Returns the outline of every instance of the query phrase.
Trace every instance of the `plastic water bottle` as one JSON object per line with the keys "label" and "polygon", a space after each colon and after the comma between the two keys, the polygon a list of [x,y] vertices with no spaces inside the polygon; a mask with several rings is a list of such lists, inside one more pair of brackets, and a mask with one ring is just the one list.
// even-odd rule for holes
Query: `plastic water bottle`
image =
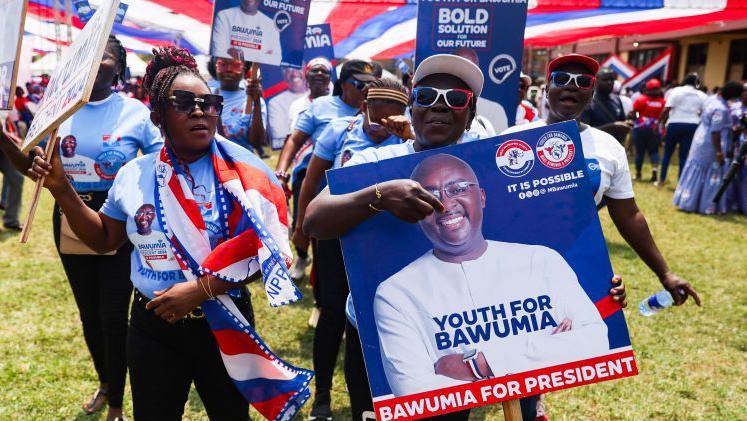
{"label": "plastic water bottle", "polygon": [[663,290],[643,300],[639,305],[639,311],[644,316],[651,316],[667,308],[671,307],[674,303],[673,297],[671,295],[667,290]]}

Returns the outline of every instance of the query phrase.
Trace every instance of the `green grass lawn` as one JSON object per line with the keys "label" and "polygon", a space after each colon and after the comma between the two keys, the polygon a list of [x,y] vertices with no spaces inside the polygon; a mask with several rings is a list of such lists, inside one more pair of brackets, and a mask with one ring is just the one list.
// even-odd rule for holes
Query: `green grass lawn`
{"label": "green grass lawn", "polygon": [[[677,212],[671,204],[673,186],[657,189],[647,183],[637,183],[635,187],[639,205],[644,211],[659,246],[675,271],[694,284],[704,301],[704,307],[698,308],[690,303],[647,319],[639,315],[636,308],[639,301],[660,289],[658,281],[616,232],[605,210],[600,215],[616,272],[622,275],[627,285],[630,305],[626,313],[640,371],[640,376],[550,394],[546,401],[552,420],[659,419],[744,419],[747,408],[747,323],[747,293],[742,283],[747,275],[747,219],[743,216],[707,217]],[[97,381],[83,340],[76,307],[53,244],[51,232],[52,199],[45,191],[28,245],[20,245],[16,233],[0,232],[0,419],[97,419],[83,415],[79,405],[96,389]],[[252,286],[259,331],[269,345],[282,357],[299,366],[311,368],[312,329],[306,324],[312,305],[311,294],[307,284],[302,284],[305,299],[300,303],[279,309],[271,309],[257,285]],[[333,405],[338,420],[350,419],[341,363],[335,379]],[[193,390],[185,414],[185,420],[207,419],[198,396]],[[476,410],[473,419],[503,420],[499,406]],[[125,413],[132,414],[129,387],[126,392]],[[27,182],[25,194],[29,198],[33,186]],[[305,419],[309,409],[308,403],[300,419]]]}

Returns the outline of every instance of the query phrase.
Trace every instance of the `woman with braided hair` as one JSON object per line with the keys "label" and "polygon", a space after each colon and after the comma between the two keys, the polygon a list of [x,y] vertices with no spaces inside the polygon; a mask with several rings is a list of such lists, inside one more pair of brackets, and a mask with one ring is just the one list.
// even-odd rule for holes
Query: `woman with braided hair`
{"label": "woman with braided hair", "polygon": [[[248,401],[291,399],[289,391],[302,389],[311,377],[306,374],[300,387],[291,378],[280,387],[265,384],[276,379],[271,371],[279,366],[286,372],[301,373],[299,369],[288,370],[273,353],[273,368],[258,367],[249,356],[235,355],[236,339],[233,335],[227,352],[221,341],[233,320],[256,342],[251,304],[245,285],[260,266],[263,271],[280,261],[288,267],[292,253],[288,242],[285,198],[279,182],[257,155],[215,134],[222,107],[222,96],[212,94],[188,51],[172,47],[155,50],[143,83],[151,98],[151,121],[159,128],[165,142],[160,150],[133,160],[117,176],[100,212],[86,208],[62,173],[59,155],[53,156],[49,165],[38,155],[32,167],[33,176],[46,175],[45,184],[68,216],[72,230],[89,246],[101,253],[116,249],[129,240],[135,245],[131,258],[131,280],[135,290],[128,333],[127,357],[136,420],[180,420],[193,382],[211,420],[248,420]],[[285,271],[288,284],[278,281],[279,295],[290,301],[287,286],[297,293]],[[251,383],[252,370],[260,370],[272,380]],[[301,407],[282,403],[276,410]],[[224,310],[231,318],[221,319]]]}
{"label": "woman with braided hair", "polygon": [[[104,52],[89,102],[60,126],[58,134],[62,140],[60,149],[61,161],[57,169],[68,181],[71,194],[75,194],[80,204],[95,213],[102,206],[120,168],[137,156],[139,152],[148,153],[161,149],[162,141],[159,131],[150,121],[148,108],[139,101],[113,93],[112,86],[123,80],[126,67],[126,53],[117,37],[110,36]],[[95,394],[83,407],[84,412],[91,414],[109,404],[108,420],[121,419],[124,388],[126,377],[126,360],[125,356],[128,310],[132,289],[130,281],[130,254],[133,246],[124,242],[108,252],[99,254],[80,241],[70,228],[67,212],[57,203],[54,208],[53,227],[55,242],[78,307],[85,340],[93,360],[100,384]],[[4,136],[0,136],[0,145],[21,173],[29,171],[32,164],[31,157],[25,155]],[[31,155],[40,156],[43,150],[37,147]]]}

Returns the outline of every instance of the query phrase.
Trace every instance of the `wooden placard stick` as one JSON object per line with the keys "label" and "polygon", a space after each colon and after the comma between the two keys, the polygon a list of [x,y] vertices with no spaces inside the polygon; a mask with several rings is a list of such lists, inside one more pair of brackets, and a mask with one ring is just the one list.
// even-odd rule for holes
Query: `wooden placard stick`
{"label": "wooden placard stick", "polygon": [[[258,62],[253,62],[250,71],[250,81],[258,81],[259,66]],[[252,115],[253,109],[253,99],[247,97],[247,100],[245,110],[245,115]]]}
{"label": "wooden placard stick", "polygon": [[[45,177],[42,176],[37,179],[35,186],[30,208],[24,224],[20,238],[20,243],[24,244],[27,242],[38,205]],[[45,150],[45,158],[47,163],[50,162],[53,151],[56,144],[58,128],[54,128],[49,136]]]}
{"label": "wooden placard stick", "polygon": [[522,421],[520,402],[517,398],[512,400],[504,401],[502,403],[503,412],[505,421]]}

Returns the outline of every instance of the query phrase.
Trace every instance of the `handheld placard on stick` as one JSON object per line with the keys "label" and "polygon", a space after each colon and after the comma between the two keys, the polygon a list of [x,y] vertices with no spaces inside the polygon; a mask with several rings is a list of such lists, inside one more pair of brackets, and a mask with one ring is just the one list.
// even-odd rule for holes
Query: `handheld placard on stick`
{"label": "handheld placard on stick", "polygon": [[0,53],[0,109],[5,110],[9,110],[13,108],[21,51],[25,20],[28,6],[28,0],[0,2],[0,24],[3,29],[9,29],[5,33],[6,37],[0,38],[0,51],[5,51],[5,54]]}
{"label": "handheld placard on stick", "polygon": [[[61,124],[89,101],[90,97],[104,51],[117,13],[120,0],[109,0],[102,3],[94,15],[86,24],[72,44],[66,49],[50,80],[28,132],[22,148],[25,154],[50,134],[46,149],[46,158],[49,162],[56,141],[57,131]],[[36,183],[34,194],[20,240],[21,244],[27,242],[43,184],[43,176]]]}
{"label": "handheld placard on stick", "polygon": [[[28,239],[35,214],[37,209],[40,196],[45,178],[43,175],[36,181],[30,208],[23,227],[20,239],[20,243],[25,244]],[[47,163],[49,163],[56,143],[58,129],[54,128],[51,133],[45,148],[45,159]]]}
{"label": "handheld placard on stick", "polygon": [[515,399],[502,402],[502,406],[504,415],[504,421],[522,421],[522,417],[520,403],[519,399]]}

